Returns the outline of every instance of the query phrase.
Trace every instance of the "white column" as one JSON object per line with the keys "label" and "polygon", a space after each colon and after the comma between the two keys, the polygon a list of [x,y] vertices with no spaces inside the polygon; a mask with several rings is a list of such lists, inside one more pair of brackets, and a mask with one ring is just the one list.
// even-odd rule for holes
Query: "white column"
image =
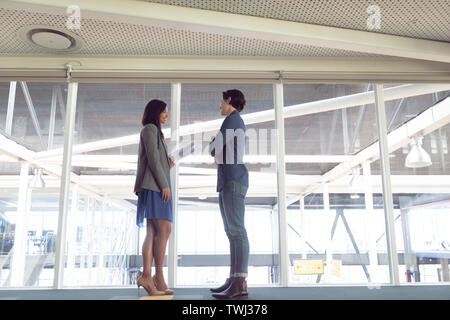
{"label": "white column", "polygon": [[67,251],[67,272],[70,276],[65,278],[67,282],[70,286],[74,284],[73,278],[73,274],[75,271],[75,256],[76,234],[77,223],[78,209],[78,189],[79,189],[78,185],[74,185],[71,191],[72,192],[71,207],[70,213],[67,220],[68,221],[67,246],[68,246]]}
{"label": "white column", "polygon": [[27,237],[26,233],[27,229],[28,214],[27,206],[28,198],[30,194],[28,186],[28,178],[29,164],[22,161],[21,166],[19,188],[17,204],[17,214],[15,228],[15,233],[13,251],[11,260],[10,271],[11,276],[10,285],[12,287],[19,287],[24,285],[24,280],[26,249],[26,241]]}
{"label": "white column", "polygon": [[300,207],[299,205],[300,213],[300,230],[301,236],[303,239],[303,246],[302,259],[307,259],[307,248],[305,232],[306,231],[305,224],[305,213],[304,202],[304,198],[301,194],[300,197],[299,201]]}
{"label": "white column", "polygon": [[386,236],[390,277],[391,284],[395,285],[399,285],[398,261],[395,236],[395,229],[393,211],[393,199],[391,185],[390,165],[387,138],[386,116],[383,89],[383,85],[376,84],[374,88],[376,114],[380,153],[380,161],[382,173],[383,198],[384,204],[385,220]]}
{"label": "white column", "polygon": [[105,235],[105,223],[106,201],[106,197],[104,197],[101,201],[101,213],[99,235],[99,249],[98,264],[97,268],[98,274],[97,279],[99,279],[99,283],[103,285],[105,280],[104,273],[104,268],[105,244],[104,246],[105,239],[104,235]]}
{"label": "white column", "polygon": [[365,194],[365,207],[364,220],[365,222],[368,241],[370,270],[371,282],[377,282],[377,272],[378,260],[375,235],[372,225],[373,227],[375,220],[375,215],[373,203],[372,183],[371,178],[371,174],[370,161],[365,161],[363,164],[364,188]]}
{"label": "white column", "polygon": [[329,275],[331,274],[332,262],[332,252],[333,254],[332,237],[331,232],[333,224],[333,216],[331,215],[329,199],[329,186],[326,182],[323,185],[323,203],[324,207],[325,221],[328,221],[329,223],[325,224],[330,226],[331,227],[326,229],[331,231],[328,234],[327,242],[326,257],[326,274]]}
{"label": "white column", "polygon": [[63,279],[65,251],[67,219],[70,183],[71,165],[73,139],[75,120],[78,83],[72,82],[68,84],[67,105],[65,124],[63,160],[60,191],[58,224],[56,248],[55,258],[54,283],[53,288],[58,289],[63,288]]}
{"label": "white column", "polygon": [[277,150],[276,148],[277,170],[278,210],[279,243],[280,271],[280,285],[286,287],[288,286],[289,260],[287,248],[287,229],[286,206],[286,188],[285,179],[286,175],[285,162],[285,145],[284,122],[283,107],[284,109],[283,85],[281,82],[273,84],[273,92],[275,111],[275,124],[277,136]]}
{"label": "white column", "polygon": [[89,212],[89,215],[87,220],[88,222],[88,256],[87,260],[88,268],[88,285],[92,285],[93,267],[93,252],[95,248],[95,243],[94,239],[95,235],[94,236],[95,230],[95,219],[96,209],[97,199],[94,197],[92,197],[93,202],[92,211]]}
{"label": "white column", "polygon": [[85,273],[86,257],[88,244],[87,229],[88,231],[87,224],[87,220],[91,198],[90,194],[86,194],[84,200],[84,210],[83,215],[81,220],[82,230],[81,238],[80,263],[80,272],[79,274],[80,278],[79,278],[82,283],[85,284]]}
{"label": "white column", "polygon": [[12,128],[14,109],[15,100],[16,86],[17,82],[15,81],[11,81],[10,84],[10,88],[8,102],[7,114],[6,121],[5,132],[10,135],[12,135]]}
{"label": "white column", "polygon": [[[179,165],[177,163],[171,170],[171,177],[170,175],[172,190],[173,214],[173,220],[172,231],[169,240],[168,267],[168,286],[174,288],[177,282],[176,280],[178,256],[177,251],[177,238],[178,230],[177,226],[178,216],[178,175]],[[171,89],[171,101],[172,107],[170,111],[171,131],[171,146],[174,147],[178,144],[180,137],[179,133],[180,121],[181,95],[181,83],[173,83]]]}

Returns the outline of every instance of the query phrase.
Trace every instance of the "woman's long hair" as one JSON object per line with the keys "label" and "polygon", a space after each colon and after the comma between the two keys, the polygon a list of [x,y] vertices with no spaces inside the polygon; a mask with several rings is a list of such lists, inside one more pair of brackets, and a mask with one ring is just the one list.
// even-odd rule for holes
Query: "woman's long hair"
{"label": "woman's long hair", "polygon": [[[161,129],[160,119],[160,115],[165,109],[167,105],[166,103],[160,100],[154,99],[147,103],[146,107],[145,107],[141,122],[143,126],[144,126],[151,123],[155,125],[158,129],[160,135],[164,138],[164,136]],[[158,140],[158,148],[159,146],[159,138]]]}

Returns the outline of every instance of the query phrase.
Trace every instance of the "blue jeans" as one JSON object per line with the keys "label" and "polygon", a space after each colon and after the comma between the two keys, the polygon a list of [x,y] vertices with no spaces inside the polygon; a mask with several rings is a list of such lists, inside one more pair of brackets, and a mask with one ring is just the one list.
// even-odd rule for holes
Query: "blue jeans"
{"label": "blue jeans", "polygon": [[225,231],[230,243],[230,277],[247,277],[248,271],[249,247],[249,243],[245,226],[245,195],[246,197],[248,187],[235,181],[228,181],[219,193],[219,204]]}

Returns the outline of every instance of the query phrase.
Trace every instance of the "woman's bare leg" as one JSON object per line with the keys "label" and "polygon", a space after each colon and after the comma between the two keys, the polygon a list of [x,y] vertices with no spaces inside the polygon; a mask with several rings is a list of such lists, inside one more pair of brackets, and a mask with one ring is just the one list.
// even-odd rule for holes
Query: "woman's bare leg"
{"label": "woman's bare leg", "polygon": [[152,266],[154,255],[153,248],[154,242],[154,238],[156,234],[155,229],[152,222],[152,219],[147,219],[147,232],[146,237],[144,241],[142,249],[143,261],[143,272],[142,276],[147,283],[153,284],[151,273],[152,273]]}
{"label": "woman's bare leg", "polygon": [[160,286],[159,290],[164,290],[168,288],[164,280],[163,271],[163,266],[167,243],[171,232],[171,222],[167,220],[159,219],[153,219],[155,227],[156,237],[153,246],[153,252],[155,260],[155,277],[157,282]]}

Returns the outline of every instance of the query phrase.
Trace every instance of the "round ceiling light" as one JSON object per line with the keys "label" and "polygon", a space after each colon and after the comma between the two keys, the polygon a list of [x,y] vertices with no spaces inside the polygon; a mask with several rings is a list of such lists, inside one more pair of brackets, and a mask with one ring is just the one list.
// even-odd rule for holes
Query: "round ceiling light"
{"label": "round ceiling light", "polygon": [[61,28],[42,26],[26,26],[19,29],[18,33],[21,38],[29,44],[38,49],[45,50],[51,52],[60,52],[65,53],[78,51],[81,47],[84,41],[77,35]]}
{"label": "round ceiling light", "polygon": [[31,36],[31,40],[36,44],[45,48],[51,49],[64,50],[68,49],[71,45],[71,40],[63,35],[56,33],[52,31],[43,30],[33,33]]}

